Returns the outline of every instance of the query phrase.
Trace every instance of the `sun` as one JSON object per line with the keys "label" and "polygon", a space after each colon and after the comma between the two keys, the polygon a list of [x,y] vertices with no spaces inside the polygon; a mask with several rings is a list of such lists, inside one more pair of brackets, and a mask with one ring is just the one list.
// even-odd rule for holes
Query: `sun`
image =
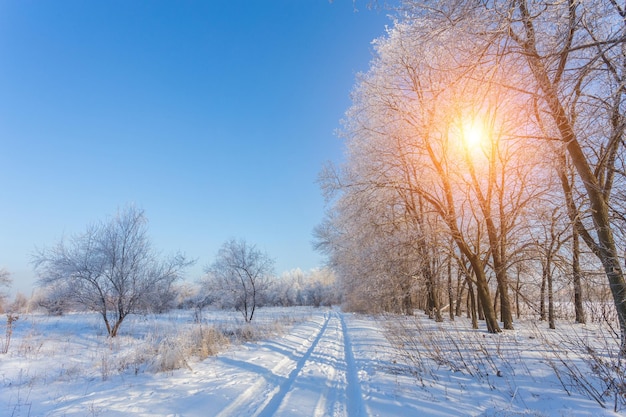
{"label": "sun", "polygon": [[484,140],[485,133],[484,129],[482,125],[479,121],[475,120],[466,120],[463,124],[462,133],[463,141],[465,146],[469,149],[474,149],[479,148]]}

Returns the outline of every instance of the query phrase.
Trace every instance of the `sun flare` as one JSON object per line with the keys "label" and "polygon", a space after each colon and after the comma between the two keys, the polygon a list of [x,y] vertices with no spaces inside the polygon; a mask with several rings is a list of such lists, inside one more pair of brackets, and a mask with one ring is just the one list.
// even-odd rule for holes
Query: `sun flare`
{"label": "sun flare", "polygon": [[463,141],[466,147],[470,149],[474,149],[480,147],[481,143],[483,142],[485,133],[481,123],[475,120],[466,121],[463,125]]}

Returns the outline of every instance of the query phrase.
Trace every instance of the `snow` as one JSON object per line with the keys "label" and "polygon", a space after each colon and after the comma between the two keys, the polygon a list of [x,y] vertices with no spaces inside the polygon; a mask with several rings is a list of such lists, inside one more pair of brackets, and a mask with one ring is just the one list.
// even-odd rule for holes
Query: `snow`
{"label": "snow", "polygon": [[[264,330],[264,337],[257,341],[231,344],[216,355],[203,360],[186,357],[179,369],[157,372],[166,354],[178,357],[190,329],[200,326],[191,311],[179,311],[162,315],[130,317],[122,326],[120,337],[108,339],[96,314],[79,313],[58,317],[30,314],[21,316],[16,323],[7,354],[0,354],[0,416],[220,416],[344,416],[355,417],[428,415],[433,416],[512,416],[615,416],[610,399],[605,409],[569,381],[564,372],[556,374],[553,366],[562,365],[559,358],[584,370],[584,362],[571,346],[564,345],[569,340],[597,340],[597,329],[589,325],[583,330],[566,324],[559,333],[551,333],[530,322],[516,323],[517,329],[497,335],[470,329],[468,323],[462,320],[440,324],[423,317],[376,317],[344,313],[335,309],[288,308],[284,309],[260,309],[255,319]],[[202,326],[217,325],[223,328],[241,326],[235,312],[207,312]],[[277,321],[286,323],[283,332],[271,325]],[[405,349],[396,348],[401,342]]]}

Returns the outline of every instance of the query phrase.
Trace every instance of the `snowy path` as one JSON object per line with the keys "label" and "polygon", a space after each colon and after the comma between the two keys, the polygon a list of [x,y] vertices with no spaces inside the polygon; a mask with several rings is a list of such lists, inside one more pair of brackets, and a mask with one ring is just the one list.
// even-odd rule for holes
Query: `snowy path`
{"label": "snowy path", "polygon": [[[308,322],[295,326],[286,336],[249,346],[249,351],[236,350],[229,355],[215,358],[216,367],[228,366],[218,376],[222,381],[233,380],[237,387],[235,393],[224,387],[211,393],[213,400],[225,404],[212,414],[221,417],[362,417],[422,415],[424,410],[438,413],[446,408],[435,405],[425,408],[415,399],[415,382],[413,378],[396,374],[393,370],[398,370],[393,349],[374,320],[362,320],[337,311],[328,311],[315,316]],[[388,374],[391,369],[394,375]]]}
{"label": "snowy path", "polygon": [[[227,407],[217,415],[221,417],[245,415],[251,411],[249,415],[261,417],[280,416],[360,416],[363,408],[355,363],[345,323],[340,313],[330,312],[324,315],[324,320],[317,332],[310,335],[306,341],[300,341],[293,337],[286,337],[282,345],[275,342],[267,342],[263,348],[271,350],[273,344],[278,352],[282,349],[284,357],[267,373],[263,371],[264,377],[259,379],[242,393]],[[258,399],[264,400],[259,404]],[[257,411],[252,410],[258,406]],[[289,352],[294,347],[295,351]]]}

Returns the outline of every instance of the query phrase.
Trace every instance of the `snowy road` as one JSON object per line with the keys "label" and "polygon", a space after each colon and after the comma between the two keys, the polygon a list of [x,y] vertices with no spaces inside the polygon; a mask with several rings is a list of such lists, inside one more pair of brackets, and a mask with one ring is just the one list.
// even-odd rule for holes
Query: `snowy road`
{"label": "snowy road", "polygon": [[[227,382],[227,387],[216,387],[211,394],[216,416],[291,417],[362,417],[415,415],[429,408],[418,407],[413,397],[415,384],[412,379],[406,390],[399,383],[404,377],[387,373],[391,369],[396,368],[393,350],[374,321],[353,319],[352,315],[334,311],[328,311],[313,317],[310,321],[295,326],[286,336],[252,345],[246,350],[237,349],[229,354],[214,359],[214,365],[224,370],[218,372],[217,378]],[[429,411],[439,410],[436,406]]]}
{"label": "snowy road", "polygon": [[[263,417],[278,416],[361,416],[363,407],[354,358],[345,322],[339,312],[330,312],[324,315],[324,320],[319,329],[310,333],[305,340],[300,340],[296,334],[279,342],[267,342],[261,350],[267,350],[271,357],[282,358],[268,371],[264,368],[258,370],[260,377],[240,394],[216,416],[222,417],[248,415]],[[248,364],[261,361],[262,357],[252,357]]]}

